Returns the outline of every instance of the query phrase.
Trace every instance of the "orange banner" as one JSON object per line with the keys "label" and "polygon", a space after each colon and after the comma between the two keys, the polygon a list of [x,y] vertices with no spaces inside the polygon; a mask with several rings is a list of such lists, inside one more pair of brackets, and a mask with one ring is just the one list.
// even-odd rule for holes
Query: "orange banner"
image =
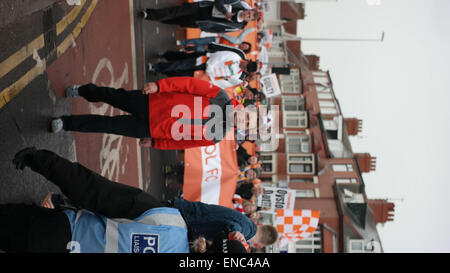
{"label": "orange banner", "polygon": [[188,149],[185,150],[185,165],[183,189],[183,198],[190,201],[200,201],[209,204],[214,204],[223,206],[233,208],[232,200],[237,186],[237,177],[238,171],[237,158],[233,130],[226,135],[225,139],[215,145]]}

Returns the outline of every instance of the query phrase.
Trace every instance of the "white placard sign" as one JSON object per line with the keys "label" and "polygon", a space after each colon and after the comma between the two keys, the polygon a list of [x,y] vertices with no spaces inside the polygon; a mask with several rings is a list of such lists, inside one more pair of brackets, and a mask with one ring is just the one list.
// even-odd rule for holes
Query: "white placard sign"
{"label": "white placard sign", "polygon": [[291,189],[283,188],[271,187],[267,187],[263,186],[264,193],[258,197],[257,202],[257,206],[264,208],[270,208],[269,212],[276,212],[277,209],[282,209],[293,210],[295,205],[295,199],[296,191]]}
{"label": "white placard sign", "polygon": [[278,79],[276,75],[277,74],[270,74],[270,75],[262,77],[260,81],[262,84],[262,90],[266,97],[271,97],[278,96],[282,93],[281,92],[279,85]]}

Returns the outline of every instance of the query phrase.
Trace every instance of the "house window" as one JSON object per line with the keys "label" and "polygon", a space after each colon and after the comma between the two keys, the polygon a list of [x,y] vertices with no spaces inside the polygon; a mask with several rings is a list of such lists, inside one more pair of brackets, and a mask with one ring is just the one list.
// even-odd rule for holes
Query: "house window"
{"label": "house window", "polygon": [[314,181],[314,179],[312,178],[292,178],[288,176],[288,181],[294,183],[313,183]]}
{"label": "house window", "polygon": [[296,192],[296,198],[315,198],[316,196],[315,191],[312,189],[297,189]]}
{"label": "house window", "polygon": [[[329,93],[318,93],[317,95],[319,99],[319,100],[324,99],[333,99],[332,95]],[[316,89],[317,91],[317,88]]]}
{"label": "house window", "polygon": [[296,241],[295,243],[295,247],[296,253],[322,253],[321,233],[320,228],[318,226],[312,235],[301,240]]}
{"label": "house window", "polygon": [[[323,84],[317,84],[315,85],[316,91],[319,94],[326,94],[331,93],[331,87]],[[331,94],[330,95],[331,97]]]}
{"label": "house window", "polygon": [[338,125],[336,121],[334,120],[328,120],[324,119],[323,122],[323,123],[325,130],[338,130]]}
{"label": "house window", "polygon": [[[277,136],[271,133],[266,135],[259,137],[261,138],[257,141],[257,145],[260,146],[262,152],[272,152],[278,149],[279,143]],[[268,139],[263,139],[263,137],[266,138]]]}
{"label": "house window", "polygon": [[327,72],[319,71],[313,71],[312,74],[314,77],[326,77],[328,76]]}
{"label": "house window", "polygon": [[273,175],[269,177],[262,177],[258,178],[261,180],[261,185],[264,186],[272,186],[277,183],[278,179],[277,175]]}
{"label": "house window", "polygon": [[338,131],[336,130],[326,130],[326,134],[328,139],[331,140],[329,139],[333,140],[337,140],[338,138]]}
{"label": "house window", "polygon": [[344,202],[347,203],[360,203],[360,204],[364,203],[364,197],[362,193],[355,193],[349,190],[345,189],[344,190]]}
{"label": "house window", "polygon": [[262,153],[260,157],[260,159],[262,162],[261,166],[262,168],[262,173],[275,173],[276,171],[276,157],[274,154],[270,154]]}
{"label": "house window", "polygon": [[355,178],[336,178],[335,181],[337,184],[353,184],[357,183],[357,179]]}
{"label": "house window", "polygon": [[288,173],[291,174],[312,174],[314,171],[314,155],[310,154],[288,154],[287,157],[288,169]]}
{"label": "house window", "polygon": [[349,253],[364,253],[364,240],[356,239],[350,239],[349,241],[349,245],[348,249]]}
{"label": "house window", "polygon": [[301,85],[300,81],[299,72],[297,69],[291,69],[290,74],[288,75],[279,75],[280,82],[280,86],[282,91],[282,93],[300,93],[301,89]]}
{"label": "house window", "polygon": [[327,114],[331,115],[338,114],[338,112],[336,108],[322,107],[321,106],[320,110],[322,114]]}
{"label": "house window", "polygon": [[335,105],[334,101],[330,100],[321,100],[319,101],[319,105],[322,109],[322,107],[327,107],[334,108],[335,106]]}
{"label": "house window", "polygon": [[325,85],[327,86],[329,85],[329,81],[328,77],[320,77],[314,76],[313,79],[314,83],[319,84]]}
{"label": "house window", "polygon": [[307,153],[311,152],[311,140],[309,135],[288,135],[286,139],[286,152],[289,153]]}
{"label": "house window", "polygon": [[305,111],[284,111],[283,114],[283,127],[294,128],[306,128],[307,126],[307,112]]}
{"label": "house window", "polygon": [[352,172],[353,170],[353,165],[351,164],[332,164],[332,170],[335,172]]}
{"label": "house window", "polygon": [[282,102],[284,112],[285,111],[300,111],[305,109],[305,101],[303,96],[295,97],[292,96],[288,97],[283,97]]}
{"label": "house window", "polygon": [[320,100],[319,103],[319,105],[321,113],[326,114],[337,114],[337,109],[334,101],[326,100]]}
{"label": "house window", "polygon": [[281,86],[282,93],[300,93],[300,84],[282,83]]}

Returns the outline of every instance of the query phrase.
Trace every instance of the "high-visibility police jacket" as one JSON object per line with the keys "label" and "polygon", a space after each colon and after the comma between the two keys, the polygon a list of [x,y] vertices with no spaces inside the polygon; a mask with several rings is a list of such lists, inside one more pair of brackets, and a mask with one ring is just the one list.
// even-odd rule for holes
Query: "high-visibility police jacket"
{"label": "high-visibility police jacket", "polygon": [[72,252],[89,253],[189,253],[189,246],[187,234],[187,226],[178,209],[166,207],[160,207],[147,210],[138,217],[132,220],[128,219],[110,219],[98,214],[93,213],[87,210],[81,210],[77,212],[70,210],[66,210],[65,212],[69,219],[72,233],[72,240],[68,246]]}

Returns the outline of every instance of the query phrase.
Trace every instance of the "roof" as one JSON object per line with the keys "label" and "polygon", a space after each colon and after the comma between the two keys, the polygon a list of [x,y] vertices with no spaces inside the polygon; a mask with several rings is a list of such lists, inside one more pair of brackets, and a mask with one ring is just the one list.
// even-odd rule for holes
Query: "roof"
{"label": "roof", "polygon": [[340,249],[345,251],[346,242],[350,239],[363,239],[366,244],[374,240],[381,244],[381,239],[380,239],[374,218],[373,212],[368,204],[366,199],[364,199],[364,203],[347,203],[344,199],[344,189],[348,190],[354,193],[361,193],[365,195],[364,189],[364,185],[335,184],[336,201],[338,204],[340,218],[343,229],[340,239]]}
{"label": "roof", "polygon": [[342,126],[342,138],[341,140],[343,144],[344,148],[344,156],[342,157],[348,158],[353,157],[353,152],[350,140],[347,131],[345,123],[343,123]]}
{"label": "roof", "polygon": [[290,33],[296,35],[297,31],[297,23],[296,21],[300,19],[304,19],[305,15],[305,10],[304,5],[303,3],[299,3],[289,2],[282,1],[281,3],[280,1],[280,19],[290,20],[288,22],[284,24],[285,29]]}

